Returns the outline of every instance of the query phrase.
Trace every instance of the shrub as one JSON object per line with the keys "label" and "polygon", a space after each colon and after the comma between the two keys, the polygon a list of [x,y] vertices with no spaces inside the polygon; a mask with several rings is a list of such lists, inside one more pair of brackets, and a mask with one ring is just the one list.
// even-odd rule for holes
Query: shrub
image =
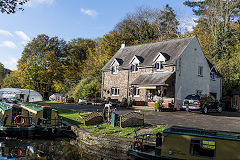
{"label": "shrub", "polygon": [[160,108],[160,101],[158,100],[156,104],[156,110],[159,110]]}
{"label": "shrub", "polygon": [[97,80],[99,79],[90,78],[86,78],[86,79],[81,80],[77,86],[76,87],[73,93],[73,96],[75,100],[77,100],[81,98],[82,99],[91,100],[95,98],[100,96],[101,83]]}

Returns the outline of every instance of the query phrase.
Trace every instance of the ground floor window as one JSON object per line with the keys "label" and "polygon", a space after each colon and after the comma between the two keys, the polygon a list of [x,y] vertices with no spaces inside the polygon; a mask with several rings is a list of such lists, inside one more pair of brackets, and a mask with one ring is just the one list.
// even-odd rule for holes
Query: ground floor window
{"label": "ground floor window", "polygon": [[192,156],[207,157],[215,157],[216,143],[215,141],[211,140],[195,139],[191,139],[190,146],[190,153]]}
{"label": "ground floor window", "polygon": [[111,95],[114,96],[119,96],[119,88],[111,88]]}
{"label": "ground floor window", "polygon": [[138,88],[134,88],[134,96],[136,97],[140,96],[140,89]]}

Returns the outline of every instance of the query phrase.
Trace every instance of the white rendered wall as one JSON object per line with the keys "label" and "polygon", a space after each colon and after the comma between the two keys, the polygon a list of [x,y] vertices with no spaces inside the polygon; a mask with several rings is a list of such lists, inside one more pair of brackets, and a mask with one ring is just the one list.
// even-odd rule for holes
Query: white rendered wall
{"label": "white rendered wall", "polygon": [[[176,75],[175,96],[177,105],[180,106],[182,105],[182,101],[187,95],[192,94],[196,94],[197,90],[201,90],[203,95],[204,94],[209,94],[210,90],[210,69],[206,59],[203,53],[199,43],[196,37],[195,37],[186,48],[178,59],[176,64],[177,66]],[[199,65],[203,67],[203,76],[198,76],[198,69]],[[181,66],[179,69],[179,62],[181,58]]]}

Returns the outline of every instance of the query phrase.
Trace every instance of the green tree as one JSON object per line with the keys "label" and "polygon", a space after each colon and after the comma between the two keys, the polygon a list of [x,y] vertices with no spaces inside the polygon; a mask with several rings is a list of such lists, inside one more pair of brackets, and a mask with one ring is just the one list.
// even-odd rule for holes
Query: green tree
{"label": "green tree", "polygon": [[177,33],[179,23],[176,18],[176,14],[175,14],[173,9],[168,5],[167,4],[164,10],[155,9],[151,9],[146,7],[141,7],[136,10],[136,12],[127,15],[122,21],[117,24],[114,30],[115,31],[121,35],[121,39],[127,43],[129,45],[138,44],[155,41],[158,40],[176,38],[178,35],[178,31]]}
{"label": "green tree", "polygon": [[15,71],[11,72],[8,76],[7,74],[6,77],[4,79],[1,87],[4,88],[21,88],[22,86],[22,82],[21,75],[19,71]]}
{"label": "green tree", "polygon": [[23,10],[23,8],[21,6],[25,4],[28,0],[0,0],[0,9],[2,13],[5,13],[9,14],[14,13],[18,10]]}
{"label": "green tree", "polygon": [[4,66],[0,61],[0,83],[2,81],[5,75],[5,70]]}
{"label": "green tree", "polygon": [[54,37],[50,38],[49,36],[43,34],[39,35],[35,38],[29,43],[27,45],[23,50],[21,59],[18,62],[18,69],[21,73],[24,80],[22,86],[24,89],[31,80],[31,88],[43,92],[52,91],[56,91],[55,89],[54,82],[60,82],[64,81],[63,76],[64,72],[62,63],[66,57],[66,49],[67,49],[65,41],[58,38],[59,37]]}
{"label": "green tree", "polygon": [[100,80],[95,78],[89,77],[91,78],[86,78],[81,80],[81,81],[76,87],[73,93],[73,98],[74,96],[75,101],[79,99],[81,99],[92,100],[93,98],[100,97],[101,85],[101,81],[98,81]]}

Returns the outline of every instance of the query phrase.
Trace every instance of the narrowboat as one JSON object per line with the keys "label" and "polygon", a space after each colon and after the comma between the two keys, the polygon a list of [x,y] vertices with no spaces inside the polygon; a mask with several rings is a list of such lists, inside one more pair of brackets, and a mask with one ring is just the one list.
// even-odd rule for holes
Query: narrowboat
{"label": "narrowboat", "polygon": [[240,147],[240,133],[236,132],[221,131],[213,130],[209,130],[196,128],[177,126],[173,126],[163,131],[163,134],[157,133],[154,143],[147,143],[147,140],[150,139],[150,135],[137,136],[135,140],[128,150],[128,154],[134,159],[189,159],[193,160],[195,159],[199,160],[214,159],[233,159],[235,160],[240,159],[239,149]]}
{"label": "narrowboat", "polygon": [[32,122],[33,124],[36,128],[36,130],[40,131],[43,133],[47,132],[56,134],[60,132],[66,128],[63,126],[62,119],[59,117],[58,112],[57,110],[52,108],[49,106],[42,106],[37,104],[27,103],[22,103],[21,106],[24,110],[27,110],[32,118]]}
{"label": "narrowboat", "polygon": [[28,111],[19,106],[20,105],[14,104],[0,103],[0,134],[1,136],[4,135],[4,134],[9,136],[14,135],[19,136],[23,134],[21,133],[28,134],[32,134],[32,133],[35,129],[35,128],[32,124],[32,120],[30,115]]}

